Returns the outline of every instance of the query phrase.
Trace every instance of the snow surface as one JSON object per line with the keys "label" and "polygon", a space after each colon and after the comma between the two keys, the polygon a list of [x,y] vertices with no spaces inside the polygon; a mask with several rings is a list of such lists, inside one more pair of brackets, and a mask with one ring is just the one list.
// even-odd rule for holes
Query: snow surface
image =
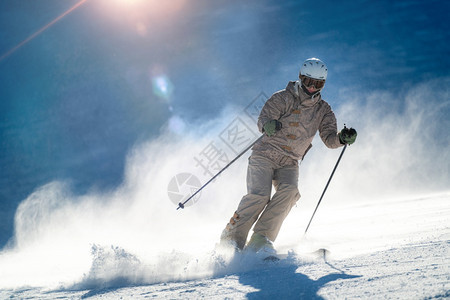
{"label": "snow surface", "polygon": [[[105,247],[93,245],[91,251],[92,258],[89,270],[72,283],[60,281],[56,286],[35,285],[10,287],[19,280],[14,276],[21,272],[13,267],[9,269],[2,268],[0,298],[34,298],[45,299],[68,298],[88,298],[125,299],[129,298],[188,299],[365,299],[442,299],[450,297],[450,193],[415,198],[391,200],[387,206],[383,202],[384,214],[375,203],[367,205],[352,205],[341,209],[334,214],[344,216],[345,222],[337,218],[328,218],[301,240],[300,244],[287,251],[288,256],[278,262],[263,262],[256,254],[238,254],[234,256],[225,250],[213,249],[195,255],[179,252],[165,253],[153,264],[116,246]],[[311,250],[320,246],[327,245],[325,255]],[[5,258],[11,260],[8,254],[3,253],[0,259],[0,266],[5,267]],[[358,224],[359,230],[350,231],[350,224]],[[331,230],[320,230],[321,225]],[[360,232],[368,233],[361,236]]]}

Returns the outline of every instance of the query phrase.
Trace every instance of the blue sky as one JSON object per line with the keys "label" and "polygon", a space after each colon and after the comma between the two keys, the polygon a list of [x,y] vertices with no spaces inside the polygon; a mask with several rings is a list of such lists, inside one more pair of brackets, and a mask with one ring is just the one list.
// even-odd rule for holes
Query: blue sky
{"label": "blue sky", "polygon": [[[19,203],[40,186],[54,180],[67,180],[72,184],[74,192],[80,194],[92,189],[103,191],[112,189],[122,182],[126,155],[136,143],[157,138],[171,117],[176,116],[184,122],[187,133],[216,118],[229,105],[245,106],[262,91],[268,95],[284,87],[288,81],[296,79],[301,62],[308,57],[319,57],[329,65],[329,77],[323,95],[334,108],[340,108],[353,93],[388,92],[399,102],[387,104],[380,100],[387,110],[403,110],[403,95],[418,84],[429,82],[448,82],[450,63],[448,1],[348,1],[338,4],[334,1],[201,1],[176,0],[169,5],[157,1],[88,0],[0,61],[0,166],[2,173],[0,184],[0,245],[4,245],[12,235],[14,213]],[[24,1],[2,0],[0,4],[0,57],[81,1]],[[435,121],[448,125],[448,104]],[[430,94],[430,106],[449,99],[435,99]],[[448,146],[448,133],[443,133],[443,148]]]}

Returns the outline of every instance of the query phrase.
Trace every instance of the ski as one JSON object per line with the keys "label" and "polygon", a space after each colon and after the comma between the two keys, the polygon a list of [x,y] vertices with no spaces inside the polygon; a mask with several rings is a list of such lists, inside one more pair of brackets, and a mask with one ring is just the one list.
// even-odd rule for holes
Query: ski
{"label": "ski", "polygon": [[281,260],[280,258],[274,255],[270,255],[266,257],[263,260],[263,261],[268,262],[276,262]]}

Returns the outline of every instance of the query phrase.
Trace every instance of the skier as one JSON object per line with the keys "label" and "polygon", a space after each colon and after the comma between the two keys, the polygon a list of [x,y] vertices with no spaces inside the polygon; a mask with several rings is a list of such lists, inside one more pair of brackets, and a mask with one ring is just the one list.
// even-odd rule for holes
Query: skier
{"label": "skier", "polygon": [[[241,200],[236,211],[223,231],[221,237],[221,244],[230,245],[240,250],[245,248],[257,252],[261,250],[269,252],[275,252],[273,245],[283,222],[293,206],[300,197],[298,186],[298,176],[299,172],[298,161],[303,159],[307,151],[312,147],[311,143],[317,131],[325,145],[330,148],[337,148],[347,144],[352,144],[356,140],[357,132],[353,129],[344,127],[338,134],[335,116],[328,103],[323,100],[320,93],[324,86],[327,76],[327,67],[322,61],[316,58],[310,58],[303,63],[300,69],[299,80],[289,82],[286,88],[273,94],[266,102],[258,118],[258,124],[259,130],[266,135],[253,146],[248,166],[247,177],[247,194]],[[246,244],[248,233],[254,224],[254,231],[247,245]],[[276,190],[271,198],[272,183]]]}

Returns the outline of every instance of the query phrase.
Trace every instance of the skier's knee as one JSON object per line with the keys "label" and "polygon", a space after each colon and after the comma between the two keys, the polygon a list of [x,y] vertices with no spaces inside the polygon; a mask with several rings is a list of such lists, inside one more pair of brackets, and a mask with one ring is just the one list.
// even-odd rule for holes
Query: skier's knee
{"label": "skier's knee", "polygon": [[301,197],[300,196],[299,190],[297,185],[283,183],[279,185],[276,192],[289,194],[292,198],[296,198],[297,200]]}

